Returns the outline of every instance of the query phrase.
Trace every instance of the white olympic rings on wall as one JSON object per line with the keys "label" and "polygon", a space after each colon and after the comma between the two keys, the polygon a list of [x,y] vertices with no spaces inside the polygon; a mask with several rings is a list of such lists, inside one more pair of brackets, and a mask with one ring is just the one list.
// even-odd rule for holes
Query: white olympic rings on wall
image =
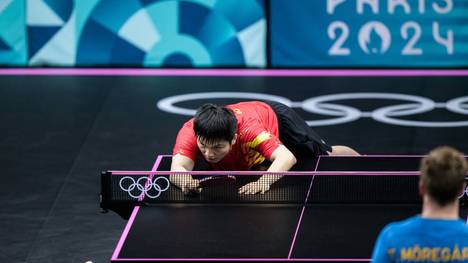
{"label": "white olympic rings on wall", "polygon": [[[158,101],[157,106],[160,110],[170,113],[193,116],[197,110],[180,107],[175,104],[192,100],[211,99],[223,99],[227,98],[236,99],[259,100],[268,100],[282,103],[293,108],[300,108],[307,112],[322,115],[330,116],[333,118],[316,120],[306,120],[307,124],[311,126],[321,126],[342,124],[355,121],[361,118],[371,118],[376,121],[393,125],[417,127],[457,127],[468,126],[468,120],[454,121],[425,121],[401,119],[400,117],[425,113],[439,108],[443,108],[453,113],[464,115],[468,115],[468,96],[461,97],[452,99],[446,102],[436,102],[431,99],[420,96],[396,93],[345,93],[325,95],[309,98],[301,102],[294,102],[287,98],[274,95],[260,93],[238,92],[204,92],[200,93],[192,93],[167,97]],[[371,111],[364,111],[348,105],[343,105],[330,102],[337,101],[358,100],[400,100],[405,102],[401,104],[388,106],[378,108]]]}
{"label": "white olympic rings on wall", "polygon": [[[168,179],[162,176],[160,176],[154,179],[151,179],[146,176],[138,178],[136,181],[134,177],[126,176],[120,179],[119,184],[120,188],[134,198],[137,199],[144,194],[150,198],[158,198],[161,194],[163,192],[169,189],[170,183]],[[158,180],[163,181],[164,188],[158,184]],[[155,194],[150,194],[150,189],[154,189]],[[129,185],[125,187],[123,184],[125,181],[129,183]],[[138,194],[133,193],[135,189]]]}

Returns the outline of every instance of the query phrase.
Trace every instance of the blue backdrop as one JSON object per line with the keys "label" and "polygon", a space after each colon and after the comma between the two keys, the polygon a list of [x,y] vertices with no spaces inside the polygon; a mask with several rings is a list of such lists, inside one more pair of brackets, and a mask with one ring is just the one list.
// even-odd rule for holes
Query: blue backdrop
{"label": "blue backdrop", "polygon": [[271,18],[269,30],[271,31],[271,66],[282,67],[366,67],[372,66],[387,67],[427,67],[468,66],[468,0],[462,0],[353,0],[295,0],[293,5],[290,1],[278,0],[271,0]]}

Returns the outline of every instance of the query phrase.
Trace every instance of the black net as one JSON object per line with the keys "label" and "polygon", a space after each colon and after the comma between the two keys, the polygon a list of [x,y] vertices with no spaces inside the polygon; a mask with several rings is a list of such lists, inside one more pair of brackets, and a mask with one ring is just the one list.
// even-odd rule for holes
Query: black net
{"label": "black net", "polygon": [[[169,181],[168,176],[158,175],[118,175],[110,173],[105,175],[107,183],[104,199],[110,202],[173,203],[274,203],[304,204],[307,198],[307,203],[420,203],[418,192],[418,176],[361,175],[315,175],[286,175],[270,186],[261,184],[258,180],[259,176],[238,175],[235,180],[220,182],[204,187],[194,188],[190,191],[184,192]],[[264,193],[249,194],[248,193],[261,191],[269,189]],[[193,176],[199,180],[203,180],[204,176]],[[183,180],[179,179],[178,184],[186,184]]]}
{"label": "black net", "polygon": [[362,176],[357,175],[351,176],[344,176],[316,176],[314,180],[310,196],[308,200],[311,203],[420,203],[420,198],[418,192],[418,186],[419,176],[396,176],[384,175]]}
{"label": "black net", "polygon": [[[328,157],[321,159],[317,167],[320,172],[329,171],[327,175],[315,175],[311,173],[307,175],[295,175],[287,174],[270,186],[260,184],[259,175],[236,175],[234,181],[227,181],[204,187],[185,193],[168,179],[168,175],[123,175],[107,172],[102,175],[102,195],[101,206],[105,207],[111,204],[162,203],[254,203],[281,204],[349,203],[421,203],[418,191],[418,183],[419,177],[416,172],[421,157],[395,157],[391,158],[361,157],[354,157],[336,158]],[[396,165],[401,168],[398,175],[390,175],[385,171],[391,171],[387,166]],[[160,169],[167,170],[170,163],[170,157],[161,162]],[[201,180],[214,174],[206,174],[204,175],[192,175],[194,179]],[[177,185],[185,185],[183,177],[179,177]],[[254,192],[269,189],[264,193],[248,194],[251,190]],[[344,175],[341,171],[355,171],[352,174]],[[347,170],[337,169],[337,167],[347,167]],[[365,171],[375,171],[370,175]],[[466,194],[462,199],[462,204],[466,198]],[[247,192],[242,194],[243,188]]]}
{"label": "black net", "polygon": [[[327,157],[319,159],[318,163],[314,160],[299,169],[295,167],[299,171],[312,171],[316,170],[323,173],[314,175],[314,173],[297,175],[287,174],[270,186],[265,193],[250,194],[241,192],[252,183],[257,181],[256,187],[262,188],[258,175],[236,175],[236,180],[227,181],[203,187],[193,192],[185,193],[168,179],[169,175],[142,175],[102,173],[101,180],[101,197],[100,204],[104,211],[111,210],[117,213],[125,219],[129,219],[135,205],[154,204],[217,204],[283,204],[302,205],[343,203],[376,204],[382,203],[421,204],[418,192],[418,184],[419,178],[417,171],[421,157],[366,157],[362,157]],[[162,158],[158,168],[159,171],[168,171],[170,167],[171,157]],[[468,190],[460,196],[460,203],[462,207],[468,205]],[[214,174],[193,175],[194,179],[201,180]],[[185,177],[179,177],[178,185],[184,183]],[[198,171],[207,169],[202,168],[195,166]],[[391,171],[399,171],[397,175]]]}
{"label": "black net", "polygon": [[[183,192],[182,189],[171,183],[166,175],[119,175],[108,173],[102,176],[107,178],[103,182],[107,191],[103,191],[103,199],[109,202],[132,202],[155,203],[203,203],[207,202],[212,203],[295,203],[300,204],[304,203],[313,176],[284,176],[275,183],[271,185],[264,184],[257,182],[259,176],[242,175],[234,176],[235,180],[223,180],[223,176],[214,176],[216,181],[216,177],[221,178],[220,182],[211,183],[207,186],[194,188],[190,191]],[[255,194],[241,193],[244,189],[248,192],[258,189],[268,189],[264,194],[259,193]],[[198,175],[193,177],[201,182],[206,178],[211,176]],[[182,179],[177,179],[179,185],[184,185],[186,182]]]}

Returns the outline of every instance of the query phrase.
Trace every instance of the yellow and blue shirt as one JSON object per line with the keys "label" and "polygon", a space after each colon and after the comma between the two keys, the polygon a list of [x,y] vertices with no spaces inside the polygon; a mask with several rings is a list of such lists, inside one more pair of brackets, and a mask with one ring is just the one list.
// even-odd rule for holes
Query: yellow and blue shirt
{"label": "yellow and blue shirt", "polygon": [[372,262],[468,262],[468,226],[462,220],[427,219],[420,216],[415,216],[406,220],[389,224],[381,232],[376,242],[372,257]]}

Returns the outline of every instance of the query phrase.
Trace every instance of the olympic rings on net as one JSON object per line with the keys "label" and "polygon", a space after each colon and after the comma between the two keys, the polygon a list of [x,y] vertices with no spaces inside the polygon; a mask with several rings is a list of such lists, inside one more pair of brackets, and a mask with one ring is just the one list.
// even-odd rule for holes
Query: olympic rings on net
{"label": "olympic rings on net", "polygon": [[[154,180],[146,176],[141,177],[136,180],[132,177],[126,176],[120,179],[119,183],[120,189],[128,193],[131,197],[136,199],[140,198],[143,194],[152,199],[157,198],[161,195],[161,193],[169,189],[170,185],[169,181],[166,177],[160,176],[154,179]],[[162,180],[163,186],[165,183],[165,187],[162,188],[157,182]],[[123,184],[124,181],[129,182],[129,185],[125,188]],[[151,189],[155,190],[156,194],[150,194]],[[137,194],[134,193],[134,190],[140,192]]]}
{"label": "olympic rings on net", "polygon": [[[361,118],[371,118],[376,121],[388,124],[394,125],[416,127],[457,127],[468,126],[468,120],[454,121],[426,121],[401,119],[401,117],[425,113],[433,110],[437,108],[444,108],[453,113],[464,115],[468,115],[468,96],[454,98],[446,102],[436,102],[429,98],[414,95],[395,93],[344,93],[324,95],[305,99],[303,102],[294,102],[287,98],[280,96],[260,93],[238,92],[205,92],[201,93],[191,93],[163,98],[157,103],[157,107],[161,110],[169,113],[193,116],[197,110],[176,106],[177,103],[194,100],[221,99],[226,98],[237,99],[260,100],[268,100],[282,103],[293,108],[300,108],[306,112],[333,117],[328,119],[312,120],[306,120],[307,124],[311,126],[321,126],[342,124],[355,121]],[[331,102],[336,101],[361,100],[378,100],[399,100],[404,102],[400,104],[387,106],[375,109],[371,111],[363,111],[351,106]]]}

